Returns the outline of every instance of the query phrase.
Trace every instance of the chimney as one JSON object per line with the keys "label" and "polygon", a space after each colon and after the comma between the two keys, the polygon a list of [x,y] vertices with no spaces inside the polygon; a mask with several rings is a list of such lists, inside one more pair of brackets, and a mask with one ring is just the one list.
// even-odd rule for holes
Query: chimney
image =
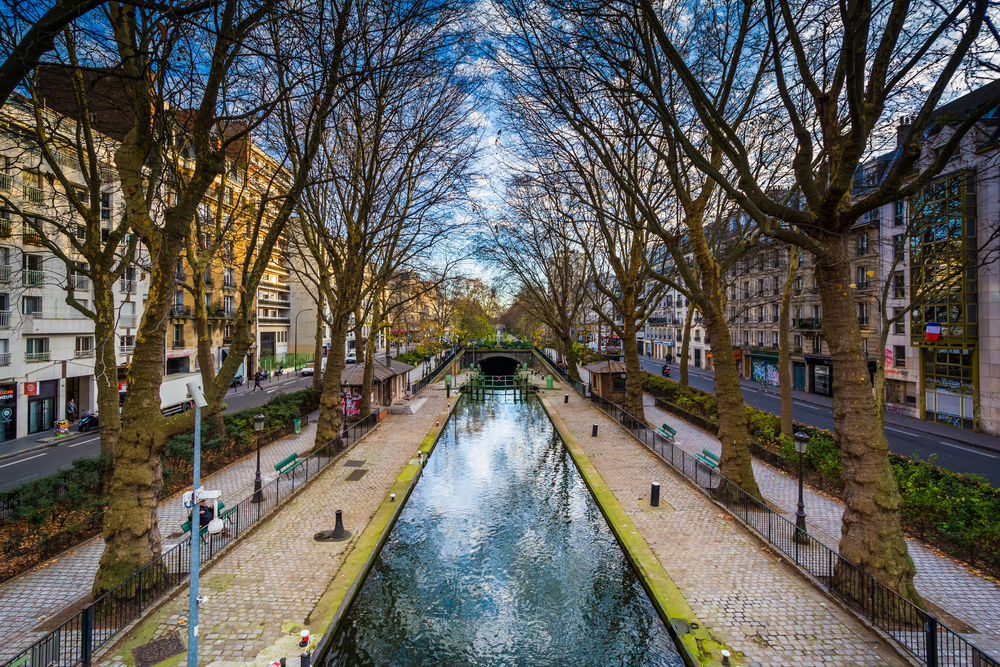
{"label": "chimney", "polygon": [[902,117],[897,128],[897,148],[901,148],[908,139],[909,139],[911,126],[911,121],[910,117]]}

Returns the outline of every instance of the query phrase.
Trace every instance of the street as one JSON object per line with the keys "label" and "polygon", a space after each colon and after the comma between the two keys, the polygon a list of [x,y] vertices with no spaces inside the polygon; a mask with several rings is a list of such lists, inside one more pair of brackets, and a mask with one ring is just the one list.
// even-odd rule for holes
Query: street
{"label": "street", "polygon": [[[28,450],[22,454],[0,459],[0,492],[10,490],[24,483],[50,475],[59,470],[69,469],[77,458],[96,456],[101,452],[98,432],[76,437],[48,448],[31,449],[38,446],[37,440],[51,436],[51,432],[44,432],[0,444],[0,456],[11,454],[22,450]],[[312,383],[312,377],[294,375],[290,372],[279,378],[272,377],[262,382],[263,391],[252,391],[253,381],[227,393],[227,413],[237,412],[246,408],[262,405],[278,394],[291,392],[310,387]],[[71,431],[75,431],[75,426],[71,426]]]}
{"label": "street", "polygon": [[[933,455],[937,456],[936,464],[943,468],[956,472],[977,474],[986,478],[995,486],[1000,486],[1000,453],[976,448],[965,444],[966,433],[956,429],[947,429],[949,435],[940,435],[942,427],[912,418],[894,416],[893,423],[886,425],[886,434],[891,451],[898,454],[926,460]],[[797,398],[807,395],[799,391],[793,391],[793,418],[801,423],[833,431],[834,423],[830,406],[818,405]],[[781,407],[777,387],[768,387],[764,393],[758,387],[748,387],[744,385],[742,389],[746,404],[779,415]],[[689,383],[692,387],[714,393],[714,373],[700,369],[689,368]],[[640,358],[642,369],[660,376],[663,360]],[[671,380],[679,380],[679,369],[676,363],[671,366]],[[996,447],[1000,451],[1000,438]]]}

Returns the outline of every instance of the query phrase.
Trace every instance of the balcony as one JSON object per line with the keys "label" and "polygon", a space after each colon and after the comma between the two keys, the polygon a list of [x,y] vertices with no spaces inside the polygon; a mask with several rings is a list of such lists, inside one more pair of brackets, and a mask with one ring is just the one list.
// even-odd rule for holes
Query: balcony
{"label": "balcony", "polygon": [[258,316],[258,323],[263,324],[290,324],[290,317],[280,317]]}
{"label": "balcony", "polygon": [[11,353],[7,352],[8,353],[0,353],[0,366],[9,366],[11,363]]}
{"label": "balcony", "polygon": [[74,359],[91,358],[95,356],[95,352],[92,348],[88,350],[74,350]]}
{"label": "balcony", "polygon": [[185,348],[185,338],[174,338],[172,342],[172,346],[174,349]]}
{"label": "balcony", "polygon": [[11,265],[0,265],[0,283],[9,283],[11,279]]}
{"label": "balcony", "polygon": [[191,307],[181,304],[176,304],[171,307],[170,313],[170,317],[176,317],[174,318],[185,317],[191,317]]}
{"label": "balcony", "polygon": [[287,299],[278,299],[266,297],[258,297],[258,303],[261,305],[266,305],[281,308],[290,308],[290,301]]}
{"label": "balcony", "polygon": [[0,173],[0,191],[10,192],[12,190],[13,182],[13,175],[5,173]]}
{"label": "balcony", "polygon": [[27,269],[23,271],[22,280],[22,284],[25,286],[34,287],[41,286],[44,281],[44,272],[40,270]]}
{"label": "balcony", "polygon": [[26,352],[26,362],[44,362],[50,360],[50,351],[45,351],[43,352]]}
{"label": "balcony", "polygon": [[812,317],[810,318],[800,318],[796,324],[796,328],[803,330],[821,330],[822,326],[822,319],[819,317]]}
{"label": "balcony", "polygon": [[43,237],[39,234],[27,227],[23,235],[23,244],[38,246],[44,247],[45,245]]}
{"label": "balcony", "polygon": [[70,286],[75,291],[88,291],[90,288],[90,282],[87,276],[70,274]]}
{"label": "balcony", "polygon": [[208,308],[208,317],[212,318],[231,319],[236,318],[236,312],[235,308],[217,307]]}
{"label": "balcony", "polygon": [[13,233],[12,224],[10,220],[2,220],[0,223],[0,238],[4,239],[8,239],[12,237]]}
{"label": "balcony", "polygon": [[119,345],[118,351],[119,355],[123,355],[126,356],[134,354],[134,345]]}
{"label": "balcony", "polygon": [[9,329],[11,324],[11,310],[2,310],[0,313],[0,329]]}
{"label": "balcony", "polygon": [[27,185],[23,185],[22,190],[24,202],[32,204],[44,204],[44,194],[43,189]]}
{"label": "balcony", "polygon": [[867,280],[863,280],[865,281],[859,281],[856,285],[856,289],[867,289],[870,285],[869,281]]}

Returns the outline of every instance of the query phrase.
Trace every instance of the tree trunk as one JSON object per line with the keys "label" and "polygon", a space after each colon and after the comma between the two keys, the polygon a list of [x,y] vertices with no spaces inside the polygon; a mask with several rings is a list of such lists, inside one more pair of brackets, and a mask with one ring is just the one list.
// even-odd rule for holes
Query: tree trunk
{"label": "tree trunk", "polygon": [[[823,308],[822,334],[828,344],[833,367],[833,414],[835,422],[835,439],[841,450],[845,488],[845,507],[839,551],[841,556],[857,565],[883,583],[916,604],[924,605],[913,583],[915,571],[900,525],[901,498],[896,478],[888,457],[888,445],[877,415],[851,288],[849,257],[821,258],[816,268]],[[836,244],[830,244],[830,248],[843,248]]]}
{"label": "tree trunk", "polygon": [[116,350],[117,342],[114,299],[112,289],[114,277],[94,270],[93,274],[95,327],[95,358],[94,373],[96,382],[98,415],[106,416],[99,421],[101,454],[104,458],[100,473],[100,482],[101,494],[106,496],[110,493],[114,467],[114,460],[118,445],[121,428],[121,420],[113,417],[119,414],[119,400]]}
{"label": "tree trunk", "polygon": [[[720,461],[720,473],[754,497],[762,498],[753,473],[746,409],[728,326],[722,313],[724,309],[705,308],[706,328],[713,340],[712,349],[714,370],[714,390],[717,404],[719,425],[718,438],[722,446]],[[718,296],[708,290],[707,296]]]}
{"label": "tree trunk", "polygon": [[573,343],[572,339],[568,333],[564,333],[561,337],[561,344],[564,350],[568,373],[571,378],[577,381],[581,381],[580,375],[573,351]]}
{"label": "tree trunk", "polygon": [[779,387],[781,403],[781,433],[788,438],[792,438],[794,434],[792,407],[792,383],[790,362],[789,319],[792,290],[799,265],[799,252],[795,247],[789,247],[789,266],[782,294],[780,309],[779,334],[779,358],[778,362],[779,380]]}
{"label": "tree trunk", "polygon": [[320,288],[317,303],[317,320],[315,334],[314,361],[314,367],[312,383],[312,387],[313,391],[317,392],[321,391],[323,375],[323,353],[324,315],[323,315],[325,299],[324,298],[324,291]]}
{"label": "tree trunk", "polygon": [[374,366],[376,354],[375,345],[375,336],[373,331],[370,331],[364,346],[364,365],[362,389],[362,393],[359,412],[359,418],[363,418],[370,414],[372,407],[372,401],[371,396],[374,378]]}
{"label": "tree trunk", "polygon": [[625,393],[622,403],[622,409],[645,424],[641,371],[638,349],[635,343],[636,337],[635,317],[625,316],[623,326],[622,351],[624,358],[624,363],[626,372],[625,385]]}
{"label": "tree trunk", "polygon": [[689,382],[688,375],[688,361],[690,334],[692,323],[694,309],[693,304],[689,304],[687,309],[683,332],[679,363],[679,381],[683,386],[688,386]]}
{"label": "tree trunk", "polygon": [[[335,315],[331,327],[331,342],[327,359],[327,365],[323,377],[316,436],[314,448],[319,448],[340,435],[343,421],[341,409],[341,374],[345,365],[344,352],[349,324],[347,318],[342,315]],[[337,354],[338,349],[341,353]]]}

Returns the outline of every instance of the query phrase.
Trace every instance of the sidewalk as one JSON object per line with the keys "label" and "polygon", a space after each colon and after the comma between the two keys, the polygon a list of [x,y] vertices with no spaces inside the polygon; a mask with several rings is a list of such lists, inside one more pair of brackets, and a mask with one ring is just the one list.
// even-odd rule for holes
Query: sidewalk
{"label": "sidewalk", "polygon": [[[0,585],[0,661],[7,660],[53,629],[51,619],[70,609],[76,610],[89,600],[91,586],[103,549],[103,539],[96,537],[75,547],[58,557]],[[252,493],[256,467],[256,456],[249,456],[202,480],[206,489],[219,489],[228,506]],[[292,453],[308,452],[314,444],[316,424],[314,412],[300,434],[287,437],[261,449],[261,469],[265,484],[276,476],[274,465]],[[188,519],[188,512],[183,508],[179,495],[163,500],[158,507],[158,517],[164,553],[181,540],[180,524]]]}
{"label": "sidewalk", "polygon": [[[267,651],[277,642],[296,634],[313,610],[380,503],[448,402],[442,384],[429,387],[422,396],[428,399],[415,415],[392,415],[360,441],[347,455],[348,460],[363,461],[366,474],[359,480],[346,479],[350,472],[360,470],[341,461],[325,469],[306,489],[201,573],[201,593],[209,598],[199,609],[199,661],[202,665],[218,661],[247,663]],[[187,637],[188,587],[183,586],[158,610],[139,622],[126,636],[120,637],[95,664],[113,667],[135,665],[132,648],[177,632],[185,646]],[[342,509],[345,528],[355,536],[347,542],[316,543],[313,538],[317,531],[332,529],[336,509]],[[287,653],[289,664],[296,664],[300,648]],[[186,654],[175,655],[178,666],[186,664]]]}
{"label": "sidewalk", "polygon": [[[543,391],[576,438],[668,574],[711,634],[743,654],[731,664],[758,667],[845,666],[906,665],[880,638],[842,610],[739,527],[711,501],[584,398],[571,391],[568,404],[562,401],[566,386],[559,383],[554,390]],[[648,507],[650,481],[661,483],[661,508]],[[599,424],[599,437],[591,437],[591,424]]]}
{"label": "sidewalk", "polygon": [[[949,558],[936,555],[918,542],[907,540],[910,554],[917,568],[915,583],[924,600],[938,609],[931,609],[947,625],[996,658],[1000,658],[1000,587],[968,571]],[[840,502],[806,489],[804,499],[808,530],[813,536],[835,551],[838,545],[844,507]],[[798,481],[754,458],[753,465],[754,475],[765,498],[771,506],[793,521],[798,499]],[[644,408],[647,421],[653,424],[667,423],[678,431],[675,441],[681,448],[693,454],[701,452],[704,447],[717,454],[721,454],[721,445],[716,437],[656,407],[654,398],[644,393]]]}

